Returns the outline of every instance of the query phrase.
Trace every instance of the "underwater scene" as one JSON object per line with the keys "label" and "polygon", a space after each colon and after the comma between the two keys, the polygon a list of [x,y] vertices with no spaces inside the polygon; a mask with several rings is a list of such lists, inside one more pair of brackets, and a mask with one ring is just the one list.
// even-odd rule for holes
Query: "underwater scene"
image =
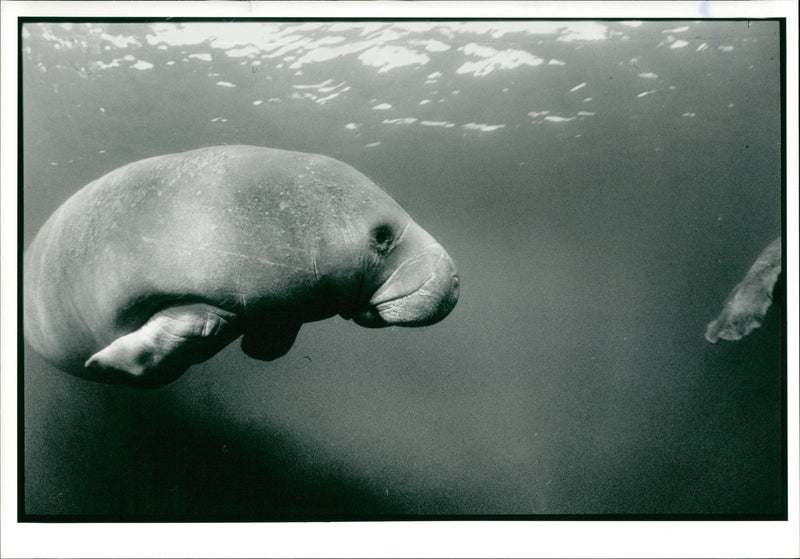
{"label": "underwater scene", "polygon": [[620,516],[781,518],[786,513],[785,430],[785,312],[779,290],[760,327],[738,341],[708,342],[705,330],[759,255],[782,231],[781,27],[773,20],[642,21],[456,20],[220,21],[24,22],[21,43],[21,248],[26,249],[49,216],[84,185],[132,161],[209,146],[246,144],[327,155],[352,166],[380,186],[447,250],[459,272],[461,298],[444,321],[420,328],[364,328],[340,317],[304,324],[288,354],[269,363],[249,358],[236,341],[163,388],[144,390],[87,381],[60,371],[25,344],[21,368],[23,424],[21,508],[29,519],[156,520],[299,520]]}

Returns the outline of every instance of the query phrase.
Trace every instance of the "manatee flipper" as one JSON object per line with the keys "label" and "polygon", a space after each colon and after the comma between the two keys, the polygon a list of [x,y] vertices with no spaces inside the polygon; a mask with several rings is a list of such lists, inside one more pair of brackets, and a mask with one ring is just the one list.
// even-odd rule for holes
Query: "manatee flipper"
{"label": "manatee flipper", "polygon": [[710,343],[716,343],[720,338],[731,341],[739,340],[761,325],[762,320],[773,301],[773,293],[782,268],[782,258],[781,237],[777,237],[759,256],[741,283],[736,286],[727,299],[718,318],[707,325],[705,337]]}
{"label": "manatee flipper", "polygon": [[292,346],[303,323],[287,322],[267,322],[257,325],[249,325],[241,343],[242,350],[252,358],[267,361],[276,359],[286,354]]}
{"label": "manatee flipper", "polygon": [[191,366],[209,359],[242,333],[242,322],[237,315],[205,303],[168,306],[156,313],[139,329],[119,338],[87,360],[85,366],[85,376],[97,380],[106,380],[138,387],[160,387],[177,378]]}

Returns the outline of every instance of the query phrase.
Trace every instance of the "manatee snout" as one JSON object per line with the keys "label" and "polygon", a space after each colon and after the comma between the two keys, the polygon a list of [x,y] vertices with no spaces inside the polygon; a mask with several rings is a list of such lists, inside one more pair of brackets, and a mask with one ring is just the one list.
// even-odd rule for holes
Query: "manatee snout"
{"label": "manatee snout", "polygon": [[423,326],[433,324],[445,318],[455,306],[459,298],[460,282],[454,262],[441,245],[434,242],[399,264],[394,271],[373,294],[366,310],[353,317],[354,322],[364,327],[405,326]]}

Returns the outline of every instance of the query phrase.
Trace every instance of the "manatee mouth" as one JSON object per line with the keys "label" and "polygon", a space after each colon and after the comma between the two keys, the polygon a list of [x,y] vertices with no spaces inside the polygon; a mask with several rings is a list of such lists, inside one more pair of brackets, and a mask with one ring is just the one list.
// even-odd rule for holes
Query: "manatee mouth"
{"label": "manatee mouth", "polygon": [[419,253],[403,261],[392,274],[377,290],[370,298],[367,309],[353,316],[353,321],[361,326],[375,328],[393,325],[400,326],[423,326],[437,323],[449,314],[458,301],[460,281],[454,264],[449,256],[438,243],[433,243]]}

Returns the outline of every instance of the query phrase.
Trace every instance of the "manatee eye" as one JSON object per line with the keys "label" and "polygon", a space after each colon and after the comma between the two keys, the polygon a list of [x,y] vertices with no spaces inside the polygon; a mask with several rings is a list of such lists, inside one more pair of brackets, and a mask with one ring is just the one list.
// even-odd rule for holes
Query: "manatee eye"
{"label": "manatee eye", "polygon": [[373,243],[376,251],[381,254],[386,252],[391,246],[394,240],[393,229],[387,225],[378,225],[373,231]]}

